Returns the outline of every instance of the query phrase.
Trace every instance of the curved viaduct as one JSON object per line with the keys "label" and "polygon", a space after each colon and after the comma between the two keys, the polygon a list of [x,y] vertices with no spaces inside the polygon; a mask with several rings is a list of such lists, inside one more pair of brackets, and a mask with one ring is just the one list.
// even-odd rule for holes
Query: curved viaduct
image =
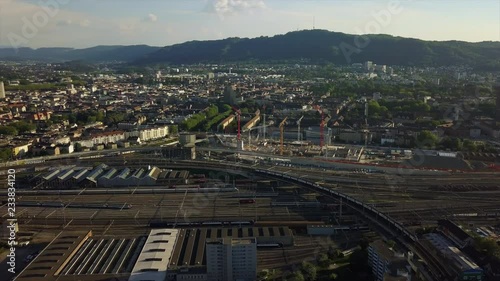
{"label": "curved viaduct", "polygon": [[201,168],[224,172],[228,172],[234,174],[240,174],[264,176],[291,183],[313,190],[318,193],[329,196],[340,200],[351,208],[357,211],[363,216],[381,225],[393,233],[398,235],[399,238],[404,238],[403,242],[416,242],[418,237],[407,229],[399,222],[381,212],[375,208],[355,198],[345,194],[320,185],[312,181],[288,174],[239,164],[230,165],[229,163],[219,163],[200,161],[188,161],[190,162],[180,161],[171,166],[177,168]]}

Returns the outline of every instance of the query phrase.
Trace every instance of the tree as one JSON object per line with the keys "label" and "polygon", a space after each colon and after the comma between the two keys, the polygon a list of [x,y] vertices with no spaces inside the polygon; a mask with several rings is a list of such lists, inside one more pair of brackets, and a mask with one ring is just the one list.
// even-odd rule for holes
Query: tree
{"label": "tree", "polygon": [[304,261],[301,265],[301,270],[303,273],[306,280],[308,280],[312,281],[316,279],[317,275],[317,271],[316,267],[312,264]]}
{"label": "tree", "polygon": [[333,246],[331,244],[328,248],[328,257],[331,259],[337,258],[337,251],[341,252]]}
{"label": "tree", "polygon": [[12,126],[0,126],[0,135],[7,135],[14,136],[18,134],[18,130],[14,127]]}
{"label": "tree", "polygon": [[87,121],[87,123],[95,123],[97,120],[98,119],[94,116],[88,116]]}
{"label": "tree", "polygon": [[96,121],[98,121],[103,122],[105,117],[104,118],[104,113],[101,111],[99,111],[97,112],[95,118],[96,116]]}
{"label": "tree", "polygon": [[262,271],[261,270],[258,274],[258,278],[261,279],[263,279],[267,277],[268,275],[268,271],[266,270]]}
{"label": "tree", "polygon": [[292,281],[305,281],[305,278],[303,274],[299,271],[297,271],[293,272],[289,277],[289,280]]}
{"label": "tree", "polygon": [[440,143],[440,146],[444,148],[444,149],[448,149],[457,151],[461,151],[463,148],[463,142],[458,138],[445,137]]}
{"label": "tree", "polygon": [[323,253],[324,254],[320,254],[317,259],[319,265],[323,267],[325,267],[329,265],[330,263],[330,259],[329,261],[328,255],[327,255]]}
{"label": "tree", "polygon": [[387,244],[389,247],[389,248],[393,248],[396,244],[397,243],[393,240],[389,240],[388,239]]}
{"label": "tree", "polygon": [[0,150],[0,160],[5,161],[9,160],[11,158],[12,154],[12,150],[9,148],[3,148],[1,149]]}
{"label": "tree", "polygon": [[475,239],[475,241],[476,247],[482,252],[489,256],[500,256],[500,247],[493,239],[479,237]]}
{"label": "tree", "polygon": [[[116,112],[112,112],[114,113],[107,114],[105,118],[104,119],[104,123],[107,125],[112,125],[117,124],[125,120],[127,117],[126,113]],[[98,122],[97,118],[96,119]],[[97,117],[97,114],[96,115]]]}
{"label": "tree", "polygon": [[170,134],[173,135],[177,134],[178,132],[178,126],[176,125],[172,125],[174,126],[170,126]]}
{"label": "tree", "polygon": [[17,129],[19,133],[23,133],[30,132],[36,129],[36,125],[24,121],[20,121],[12,124],[12,126],[16,128]]}
{"label": "tree", "polygon": [[216,116],[219,112],[219,110],[217,106],[215,105],[213,105],[209,107],[207,111],[206,116],[208,118],[212,118]]}
{"label": "tree", "polygon": [[438,142],[438,137],[434,134],[432,132],[425,130],[424,130],[420,132],[420,133],[417,137],[417,143],[418,147],[425,148],[431,148],[435,147],[437,142]]}
{"label": "tree", "polygon": [[70,123],[70,124],[74,124],[77,123],[77,116],[74,114],[72,113],[68,115],[67,118]]}
{"label": "tree", "polygon": [[463,145],[463,149],[470,152],[475,152],[479,149],[478,148],[475,142],[473,141],[468,140],[464,140]]}
{"label": "tree", "polygon": [[371,100],[368,104],[368,112],[370,116],[372,116],[380,112],[380,106],[378,102],[374,100]]}

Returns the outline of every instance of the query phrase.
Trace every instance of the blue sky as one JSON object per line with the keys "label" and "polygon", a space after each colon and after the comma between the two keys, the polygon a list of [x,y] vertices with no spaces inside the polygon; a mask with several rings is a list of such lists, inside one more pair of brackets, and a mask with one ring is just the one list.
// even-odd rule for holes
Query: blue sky
{"label": "blue sky", "polygon": [[[73,47],[80,48],[98,45],[144,44],[162,46],[193,40],[206,40],[230,37],[247,37],[270,36],[296,30],[311,29],[315,20],[315,28],[354,34],[380,33],[431,40],[500,41],[500,0],[349,0],[141,0],[0,0],[0,46],[59,47]],[[59,8],[44,9],[40,3],[56,3]]]}

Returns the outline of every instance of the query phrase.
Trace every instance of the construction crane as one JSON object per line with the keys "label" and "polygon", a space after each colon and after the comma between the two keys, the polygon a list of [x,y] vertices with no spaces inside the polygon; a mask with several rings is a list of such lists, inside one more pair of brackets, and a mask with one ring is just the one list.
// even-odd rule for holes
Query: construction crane
{"label": "construction crane", "polygon": [[301,141],[301,133],[300,128],[301,122],[304,117],[303,115],[302,117],[298,119],[297,123],[298,127],[297,140],[297,141]]}
{"label": "construction crane", "polygon": [[265,141],[266,135],[266,126],[265,128],[266,124],[266,105],[264,105],[263,108],[263,127],[264,125],[263,131],[263,135]]}
{"label": "construction crane", "polygon": [[288,117],[284,117],[286,118],[281,122],[279,126],[280,130],[280,155],[283,155],[284,149],[284,127],[286,123]]}
{"label": "construction crane", "polygon": [[274,124],[274,121],[270,121],[269,124],[255,127],[253,127],[249,129],[248,130],[248,146],[250,146],[251,142],[251,131],[256,130],[262,129],[264,130],[268,127]]}
{"label": "construction crane", "polygon": [[241,140],[241,110],[233,106],[232,107],[233,111],[236,113],[237,117],[237,149],[239,150],[243,150],[244,148],[243,143]]}

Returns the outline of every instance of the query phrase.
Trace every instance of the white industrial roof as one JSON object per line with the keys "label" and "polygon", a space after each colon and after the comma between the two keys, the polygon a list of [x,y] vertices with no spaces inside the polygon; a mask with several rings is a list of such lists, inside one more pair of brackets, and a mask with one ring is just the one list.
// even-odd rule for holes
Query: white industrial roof
{"label": "white industrial roof", "polygon": [[178,234],[178,230],[174,229],[153,229],[150,233],[135,265],[130,276],[129,281],[154,280],[162,281],[165,280],[168,267],[176,242]]}

